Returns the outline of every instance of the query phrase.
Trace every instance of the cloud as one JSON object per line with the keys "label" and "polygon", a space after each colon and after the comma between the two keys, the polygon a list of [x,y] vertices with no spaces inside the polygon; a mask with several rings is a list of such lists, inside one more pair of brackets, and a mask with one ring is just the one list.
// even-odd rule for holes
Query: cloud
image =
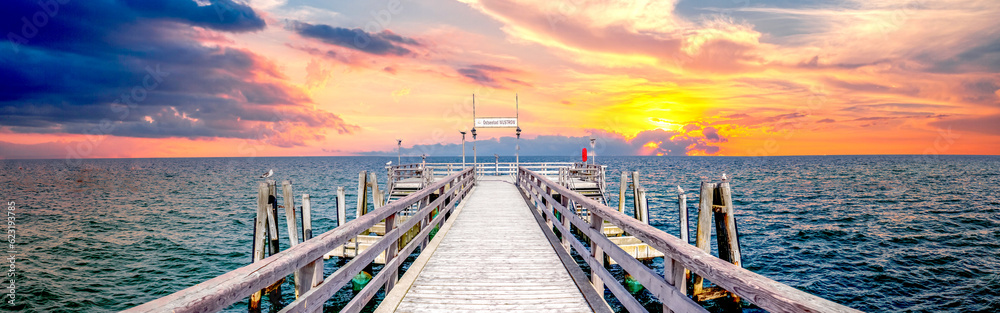
{"label": "cloud", "polygon": [[322,24],[313,24],[297,21],[293,21],[288,24],[288,28],[304,37],[317,39],[324,43],[352,49],[375,55],[384,55],[405,56],[410,55],[414,52],[404,46],[421,46],[416,40],[398,35],[388,30],[377,33],[369,33],[359,28],[350,29]]}
{"label": "cloud", "polygon": [[518,72],[516,71],[499,66],[484,64],[475,64],[465,67],[457,68],[456,71],[471,82],[481,85],[501,89],[511,89],[511,85],[517,85],[530,87],[530,84],[514,78],[508,77],[504,77]]}
{"label": "cloud", "polygon": [[322,61],[318,59],[311,59],[306,67],[306,74],[305,81],[308,88],[312,89],[320,87],[325,87],[332,75],[333,68],[324,65]]}
{"label": "cloud", "polygon": [[206,5],[200,5],[194,1],[174,0],[157,1],[141,0],[124,0],[125,5],[136,12],[141,16],[147,18],[172,20],[191,25],[231,32],[261,31],[265,26],[264,20],[249,6],[229,0],[215,0]]}
{"label": "cloud", "polygon": [[761,34],[753,30],[751,26],[720,17],[705,18],[698,21],[690,21],[674,14],[675,1],[642,2],[619,0],[571,3],[553,2],[536,2],[521,0],[466,0],[470,5],[506,25],[502,29],[511,37],[519,41],[532,42],[574,54],[573,61],[610,67],[665,66],[700,72],[732,73],[754,70],[762,61],[756,52]]}
{"label": "cloud", "polygon": [[[200,28],[229,33],[263,30],[263,20],[250,7],[227,0],[213,1],[208,5],[199,5],[192,0],[134,1],[71,3],[59,7],[58,13],[25,42],[12,41],[0,42],[0,126],[17,133],[60,133],[112,135],[126,137],[165,138],[169,137],[266,139],[267,143],[285,146],[305,145],[306,141],[321,138],[326,128],[343,134],[359,129],[329,112],[312,109],[311,100],[302,90],[289,84],[273,62],[248,50],[201,43],[204,33],[190,30]],[[0,29],[20,29],[21,25],[11,26],[22,17],[41,12],[33,1],[12,1],[0,14]]]}
{"label": "cloud", "polygon": [[1000,114],[989,115],[976,117],[965,117],[948,119],[932,122],[929,125],[940,128],[952,129],[960,131],[974,132],[994,136],[1000,136]]}

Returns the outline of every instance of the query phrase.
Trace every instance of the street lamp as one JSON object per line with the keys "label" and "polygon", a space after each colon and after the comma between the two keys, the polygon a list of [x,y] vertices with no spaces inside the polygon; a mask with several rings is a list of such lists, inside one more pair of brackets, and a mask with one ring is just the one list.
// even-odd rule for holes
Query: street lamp
{"label": "street lamp", "polygon": [[477,133],[475,128],[472,128],[471,131],[472,137],[473,135],[474,144],[473,148],[474,154],[473,163],[475,168],[477,164],[477,154],[476,143]]}
{"label": "street lamp", "polygon": [[398,165],[402,165],[401,162],[401,139],[397,139],[397,147],[398,145],[397,152],[398,150],[397,159],[397,167]]}
{"label": "street lamp", "polygon": [[460,132],[462,136],[462,154],[463,166],[462,168],[464,169],[466,165],[465,151],[465,138],[466,132],[464,131],[460,131]]}
{"label": "street lamp", "polygon": [[519,139],[522,131],[519,126],[516,129],[516,139],[517,137],[516,144],[516,148],[515,152],[516,156],[516,166],[519,166]]}

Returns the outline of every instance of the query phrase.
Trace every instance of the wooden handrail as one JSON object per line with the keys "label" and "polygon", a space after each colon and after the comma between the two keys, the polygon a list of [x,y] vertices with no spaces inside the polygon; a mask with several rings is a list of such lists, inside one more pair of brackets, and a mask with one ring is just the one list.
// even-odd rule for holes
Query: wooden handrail
{"label": "wooden handrail", "polygon": [[[421,190],[384,206],[334,229],[271,256],[196,285],[130,309],[123,312],[212,312],[219,311],[309,264],[335,248],[348,242],[358,234],[374,226],[383,220],[419,202],[429,198],[432,193],[443,189],[447,185],[452,185],[451,191],[466,191],[474,182],[473,169],[469,168],[447,177]],[[443,195],[438,200],[445,201],[448,196]],[[320,301],[317,305],[321,308],[324,301]],[[433,201],[438,205],[443,202]],[[315,304],[308,311],[314,310]],[[452,199],[452,206],[456,199]]]}
{"label": "wooden handrail", "polygon": [[[625,258],[630,256],[617,253],[620,248],[610,243],[599,230],[595,229],[569,209],[575,204],[587,209],[592,218],[597,217],[604,221],[608,221],[663,253],[666,258],[664,264],[670,264],[669,259],[680,263],[680,265],[770,312],[861,312],[856,310],[799,290],[719,259],[656,228],[636,220],[600,203],[575,192],[523,167],[519,168],[517,186],[538,200],[545,198],[545,210],[560,209],[560,214],[569,216],[568,220],[596,243],[626,270],[637,278],[644,277],[644,286],[648,283],[668,285],[665,279],[659,279],[652,281],[649,275],[635,275],[634,271],[641,273],[642,269],[634,268],[634,264]],[[669,291],[671,287],[652,291],[663,302],[665,297],[676,299],[676,295]],[[673,309],[680,305],[683,311],[688,311],[686,303],[664,303]],[[582,245],[575,247],[581,256],[589,254]],[[554,223],[564,234],[569,231],[569,227]],[[555,201],[550,192],[561,195],[561,201]]]}

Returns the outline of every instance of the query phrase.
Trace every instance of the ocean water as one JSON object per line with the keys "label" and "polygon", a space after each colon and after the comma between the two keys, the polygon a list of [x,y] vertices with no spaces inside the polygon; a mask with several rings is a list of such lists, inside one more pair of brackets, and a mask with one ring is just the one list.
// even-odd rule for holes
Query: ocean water
{"label": "ocean water", "polygon": [[[620,171],[638,170],[649,193],[650,223],[671,234],[678,234],[677,184],[688,191],[690,226],[696,217],[697,190],[701,181],[717,181],[723,172],[730,176],[745,268],[786,284],[848,306],[870,312],[1000,312],[1000,156],[811,156],[807,157],[598,157],[598,162],[607,165],[610,190],[616,192]],[[276,180],[292,180],[296,196],[307,192],[312,198],[314,234],[335,228],[336,186],[346,187],[348,208],[353,208],[359,170],[379,172],[379,182],[385,184],[384,164],[396,157],[303,157],[281,158],[110,159],[69,162],[58,160],[0,160],[0,193],[16,217],[15,305],[7,304],[8,282],[4,280],[0,310],[35,312],[106,312],[122,310],[152,300],[249,264],[258,175],[273,167]],[[350,290],[343,290],[326,304],[330,312],[349,301]],[[521,157],[522,162],[576,160],[568,157]],[[246,312],[246,302],[235,304],[226,311]],[[326,264],[326,274],[333,272],[339,264],[331,261]],[[461,159],[440,157],[428,162],[455,162]]]}

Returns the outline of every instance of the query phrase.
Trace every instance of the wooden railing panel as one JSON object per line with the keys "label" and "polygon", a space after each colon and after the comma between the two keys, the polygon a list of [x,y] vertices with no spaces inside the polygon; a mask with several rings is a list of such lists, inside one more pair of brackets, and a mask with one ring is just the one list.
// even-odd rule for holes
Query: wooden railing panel
{"label": "wooden railing panel", "polygon": [[[589,199],[528,170],[522,168],[518,171],[534,180],[522,179],[518,180],[521,186],[528,182],[537,182],[539,187],[543,186],[550,188],[558,194],[588,209],[591,214],[595,214],[608,221],[663,253],[669,258],[676,260],[693,272],[707,278],[717,285],[728,290],[770,312],[861,312],[856,310],[813,295],[780,283],[717,258],[696,247],[683,242],[679,239],[649,225],[640,222],[593,200]],[[605,249],[605,253],[612,255],[611,249]],[[666,284],[665,280],[658,280]]]}
{"label": "wooden railing panel", "polygon": [[[592,243],[618,263],[620,267],[631,275],[655,296],[676,312],[707,312],[700,306],[668,283],[659,275],[626,252],[606,237],[589,223],[574,213],[572,205],[555,204],[553,206],[560,214],[588,237]],[[603,270],[603,264],[593,257],[587,254],[594,250],[589,251],[581,244],[573,246],[583,257],[593,269],[599,267]],[[623,295],[614,294],[624,306],[627,302],[636,301],[628,292]],[[620,286],[615,278],[611,277],[604,280],[610,279],[615,284],[607,284],[610,290],[615,285]],[[570,229],[556,223],[557,228],[562,232],[567,233]],[[545,193],[543,197],[548,201],[555,201],[551,195]],[[569,236],[571,242],[577,242],[574,236]],[[629,308],[629,312],[634,312],[637,308]],[[599,215],[594,216],[599,219]]]}
{"label": "wooden railing panel", "polygon": [[[258,262],[253,263],[196,285],[130,309],[125,312],[215,312],[243,299],[291,273],[321,258],[325,254],[335,248],[348,242],[358,234],[370,228],[390,215],[403,210],[411,205],[428,197],[439,188],[453,181],[469,181],[473,179],[471,168],[452,175],[426,188],[371,212],[312,239],[280,252]],[[360,259],[354,259],[345,266],[355,269],[352,263],[360,265]],[[317,291],[323,284],[333,283],[333,279],[327,279],[324,283],[306,293]]]}

